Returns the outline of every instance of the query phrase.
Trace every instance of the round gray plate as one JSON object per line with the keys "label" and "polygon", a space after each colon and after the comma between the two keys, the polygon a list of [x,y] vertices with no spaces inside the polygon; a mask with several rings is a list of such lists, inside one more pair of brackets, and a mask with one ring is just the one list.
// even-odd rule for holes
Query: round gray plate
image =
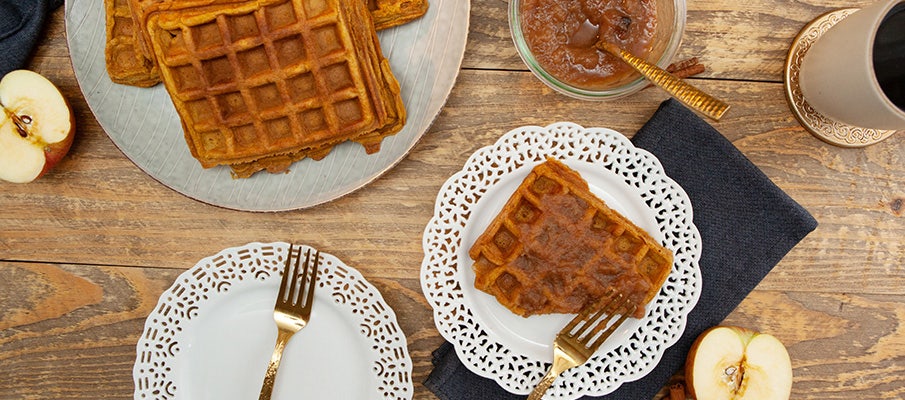
{"label": "round gray plate", "polygon": [[82,92],[99,123],[116,146],[143,171],[166,186],[193,199],[225,208],[248,211],[282,211],[309,207],[341,197],[370,183],[402,160],[427,130],[445,103],[457,76],[464,53],[468,30],[470,4],[469,0],[431,0],[427,14],[416,21],[380,32],[381,46],[402,89],[402,96],[407,112],[407,122],[402,131],[383,141],[379,152],[368,156],[357,143],[340,144],[322,161],[305,159],[295,163],[288,174],[259,173],[247,179],[233,179],[226,167],[203,169],[191,155],[186,145],[178,116],[164,87],[142,88],[114,84],[106,74],[104,57],[105,41],[105,23],[103,2],[98,0],[67,0],[65,6],[66,30],[73,67]]}

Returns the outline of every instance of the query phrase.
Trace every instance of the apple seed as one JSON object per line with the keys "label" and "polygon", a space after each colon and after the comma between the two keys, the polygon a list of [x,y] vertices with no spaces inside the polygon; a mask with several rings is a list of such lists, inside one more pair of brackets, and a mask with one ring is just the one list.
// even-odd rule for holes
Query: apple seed
{"label": "apple seed", "polygon": [[733,393],[737,393],[741,388],[741,383],[743,379],[743,374],[740,366],[736,366],[732,365],[727,367],[723,372],[724,376],[723,378],[724,382],[730,386]]}
{"label": "apple seed", "polygon": [[26,115],[21,117],[16,114],[8,109],[4,107],[0,103],[0,106],[7,115],[13,122],[16,127],[18,134],[23,138],[27,138],[28,136],[27,124],[30,124],[32,120],[31,117]]}
{"label": "apple seed", "polygon": [[28,137],[28,132],[26,128],[25,122],[20,119],[16,116],[14,114],[13,119],[14,123],[16,126],[18,132],[21,137],[26,138]]}

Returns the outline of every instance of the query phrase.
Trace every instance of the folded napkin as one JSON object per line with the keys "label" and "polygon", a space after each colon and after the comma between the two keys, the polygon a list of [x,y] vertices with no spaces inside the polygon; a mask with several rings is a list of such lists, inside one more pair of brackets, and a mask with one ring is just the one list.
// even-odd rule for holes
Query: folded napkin
{"label": "folded napkin", "polygon": [[[652,117],[632,139],[635,146],[649,151],[660,160],[666,173],[686,191],[693,207],[693,220],[701,235],[702,253],[700,261],[703,283],[700,299],[689,315],[684,333],[677,343],[666,350],[658,366],[641,380],[626,383],[602,399],[651,399],[683,365],[692,343],[703,331],[722,322],[788,251],[816,227],[818,223],[809,213],[775,185],[735,147],[710,125],[675,100],[664,101]],[[493,381],[470,372],[459,360],[451,344],[445,343],[433,353],[434,369],[423,384],[443,400],[521,399],[525,397],[508,393]]]}
{"label": "folded napkin", "polygon": [[43,27],[48,15],[54,10],[63,4],[63,0],[0,0],[0,78],[10,71],[24,68],[43,31]]}

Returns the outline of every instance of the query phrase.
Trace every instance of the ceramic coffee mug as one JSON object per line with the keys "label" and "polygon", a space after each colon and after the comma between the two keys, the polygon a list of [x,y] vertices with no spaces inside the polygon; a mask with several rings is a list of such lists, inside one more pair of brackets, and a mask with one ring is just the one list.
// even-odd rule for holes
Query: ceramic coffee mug
{"label": "ceramic coffee mug", "polygon": [[858,127],[889,130],[905,129],[905,51],[905,0],[882,0],[853,13],[830,28],[817,40],[803,57],[800,73],[800,87],[805,100],[817,111],[831,119]]}

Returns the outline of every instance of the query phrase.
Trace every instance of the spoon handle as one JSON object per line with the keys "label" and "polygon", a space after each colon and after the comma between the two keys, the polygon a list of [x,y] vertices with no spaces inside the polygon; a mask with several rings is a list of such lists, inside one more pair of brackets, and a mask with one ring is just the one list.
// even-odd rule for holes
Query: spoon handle
{"label": "spoon handle", "polygon": [[598,47],[618,57],[635,69],[651,82],[665,90],[686,105],[713,119],[718,121],[729,108],[729,105],[707,94],[655,65],[648,62],[610,43],[601,40],[596,43]]}

